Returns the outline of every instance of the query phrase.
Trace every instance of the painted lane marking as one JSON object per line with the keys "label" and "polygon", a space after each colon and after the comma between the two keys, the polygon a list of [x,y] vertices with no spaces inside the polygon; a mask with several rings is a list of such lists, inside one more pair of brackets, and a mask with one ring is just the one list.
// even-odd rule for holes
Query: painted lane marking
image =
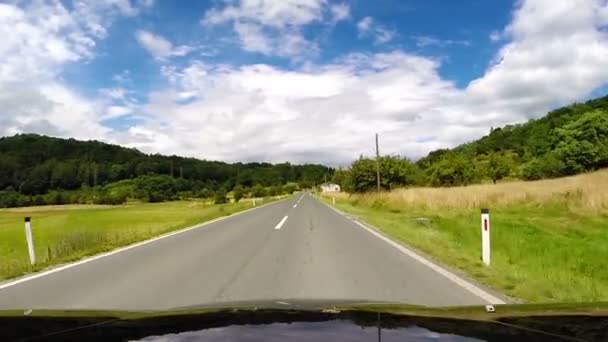
{"label": "painted lane marking", "polygon": [[456,284],[490,304],[506,304],[506,302],[499,298],[491,294],[477,286],[445,269],[429,260],[409,249],[387,237],[383,234],[374,229],[370,228],[358,221],[349,217],[342,212],[322,202],[327,207],[333,210],[342,216],[353,222],[376,237],[382,240],[406,255],[428,267],[450,280]]}
{"label": "painted lane marking", "polygon": [[297,203],[293,205],[293,208],[296,208],[298,204],[299,203]]}
{"label": "painted lane marking", "polygon": [[146,240],[142,241],[126,246],[107,252],[91,256],[84,259],[48,270],[29,275],[4,283],[0,283],[0,290],[16,285],[39,278],[84,264],[109,256],[154,242],[162,239],[183,233],[192,230],[200,228],[221,221],[228,219],[268,206],[282,202],[284,200],[277,200],[279,201],[264,204],[260,206],[235,213],[228,216],[221,217],[199,224],[171,232]]}
{"label": "painted lane marking", "polygon": [[286,215],[275,227],[274,229],[277,230],[281,229],[281,228],[287,219],[289,217]]}

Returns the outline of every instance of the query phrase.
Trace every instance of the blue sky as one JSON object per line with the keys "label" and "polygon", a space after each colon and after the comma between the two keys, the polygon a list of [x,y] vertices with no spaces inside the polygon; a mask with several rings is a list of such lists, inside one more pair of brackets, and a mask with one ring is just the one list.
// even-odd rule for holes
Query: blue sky
{"label": "blue sky", "polygon": [[600,0],[555,1],[547,0],[465,0],[461,1],[427,0],[342,1],[326,0],[237,0],[195,1],[130,0],[68,1],[41,0],[35,1],[9,1],[0,5],[0,34],[6,38],[0,45],[0,136],[29,132],[84,139],[96,139],[138,148],[146,152],[184,155],[207,159],[311,162],[345,165],[360,154],[371,154],[374,132],[381,133],[383,152],[417,158],[436,148],[450,147],[483,136],[491,128],[542,116],[546,111],[571,102],[605,94],[608,77],[607,3]]}

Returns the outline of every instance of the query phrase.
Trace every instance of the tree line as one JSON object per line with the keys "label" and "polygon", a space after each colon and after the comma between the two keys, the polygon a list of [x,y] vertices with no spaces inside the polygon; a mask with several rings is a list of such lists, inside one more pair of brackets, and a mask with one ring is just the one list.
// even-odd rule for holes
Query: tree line
{"label": "tree line", "polygon": [[10,137],[0,138],[0,207],[6,207],[47,204],[82,203],[102,203],[113,204],[122,203],[128,198],[154,202],[190,197],[213,198],[217,196],[221,203],[221,193],[226,194],[236,188],[246,197],[255,194],[262,196],[291,192],[297,189],[311,188],[333,174],[333,169],[317,164],[293,165],[289,163],[274,164],[266,163],[228,163],[175,156],[149,155],[136,150],[95,141],[78,141],[74,139],[63,139],[33,134],[21,134]]}
{"label": "tree line", "polygon": [[[0,138],[0,207],[47,204],[78,203],[123,203],[128,197],[151,202],[193,197],[212,198],[221,203],[229,192],[236,198],[286,193],[320,184],[327,177],[347,191],[360,192],[376,189],[376,160],[362,156],[345,169],[334,170],[323,165],[311,164],[304,165],[257,163],[227,163],[174,156],[148,155],[137,150],[95,141],[84,142],[71,139],[63,139],[31,134]],[[542,118],[491,130],[489,134],[477,140],[449,149],[440,149],[415,162],[398,156],[384,156],[380,158],[381,188],[386,189],[408,186],[456,186],[484,182],[496,182],[506,178],[532,180],[565,176],[591,171],[608,166],[608,95],[582,103],[578,103],[552,111]]]}
{"label": "tree line", "polygon": [[[386,189],[408,186],[455,186],[486,182],[496,182],[506,178],[526,180],[534,180],[572,175],[608,167],[608,95],[582,103],[578,103],[552,111],[542,118],[515,125],[492,129],[489,134],[475,141],[458,146],[452,149],[442,149],[431,152],[425,157],[415,162],[398,156],[385,156],[380,158],[381,188]],[[362,156],[348,168],[336,170],[331,181],[340,184],[346,191],[359,192],[376,189],[376,160]]]}

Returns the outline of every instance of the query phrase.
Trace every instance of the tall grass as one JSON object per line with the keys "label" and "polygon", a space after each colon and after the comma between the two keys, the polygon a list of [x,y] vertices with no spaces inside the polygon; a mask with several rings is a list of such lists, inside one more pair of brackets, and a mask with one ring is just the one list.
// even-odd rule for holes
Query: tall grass
{"label": "tall grass", "polygon": [[513,182],[494,184],[473,185],[460,187],[440,188],[420,188],[398,189],[390,192],[370,193],[355,195],[337,194],[338,197],[349,197],[364,204],[383,204],[393,208],[422,207],[433,210],[450,209],[477,209],[483,207],[503,207],[515,205],[535,205],[564,203],[576,210],[581,209],[599,213],[608,210],[608,169],[597,172],[556,179],[526,182]]}
{"label": "tall grass", "polygon": [[[386,234],[424,252],[443,263],[464,271],[477,280],[513,297],[530,302],[608,301],[608,270],[605,266],[608,259],[608,169],[598,172],[558,179],[529,182],[518,182],[447,188],[420,188],[400,189],[389,192],[348,195],[336,193],[338,207],[368,222]],[[489,268],[480,262],[480,212],[481,207],[490,207],[492,226],[492,262]]]}

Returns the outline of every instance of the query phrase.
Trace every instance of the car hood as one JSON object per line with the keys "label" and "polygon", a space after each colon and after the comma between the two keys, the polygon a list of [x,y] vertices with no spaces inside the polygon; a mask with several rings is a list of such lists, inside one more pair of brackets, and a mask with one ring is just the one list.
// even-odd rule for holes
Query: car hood
{"label": "car hood", "polygon": [[521,341],[542,339],[557,340],[597,341],[608,340],[608,303],[532,305],[523,304],[495,306],[495,312],[488,312],[484,306],[431,308],[393,303],[350,301],[299,300],[281,299],[282,300],[225,303],[193,306],[163,311],[88,311],[24,310],[0,311],[0,340],[19,340],[37,338],[62,341],[161,340],[183,341],[197,339],[225,341],[230,340],[267,341],[290,339],[306,341],[335,339],[356,341],[383,340],[381,341],[443,339],[452,341],[469,340],[511,341],[516,338]]}

